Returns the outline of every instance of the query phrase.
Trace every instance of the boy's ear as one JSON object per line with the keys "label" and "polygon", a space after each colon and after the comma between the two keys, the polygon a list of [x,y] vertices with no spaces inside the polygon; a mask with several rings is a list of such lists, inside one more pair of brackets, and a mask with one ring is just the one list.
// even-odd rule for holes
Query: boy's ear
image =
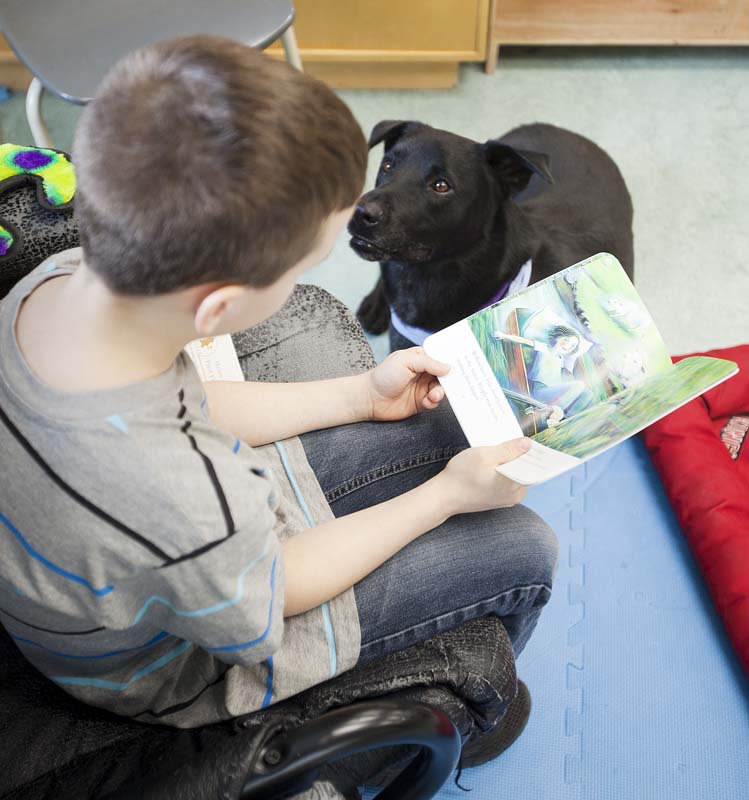
{"label": "boy's ear", "polygon": [[244,293],[245,287],[237,285],[227,285],[213,289],[203,296],[196,309],[194,319],[195,330],[198,337],[211,336],[221,329],[227,313],[233,301]]}
{"label": "boy's ear", "polygon": [[383,120],[375,125],[370,134],[368,144],[369,150],[384,140],[385,142],[385,150],[390,149],[396,141],[400,138],[407,132],[423,126],[420,122],[412,121],[390,120]]}
{"label": "boy's ear", "polygon": [[497,140],[489,140],[482,145],[482,149],[493,173],[503,185],[507,187],[511,197],[525,189],[534,173],[550,183],[554,183],[549,167],[550,160],[548,155],[536,152],[516,149]]}

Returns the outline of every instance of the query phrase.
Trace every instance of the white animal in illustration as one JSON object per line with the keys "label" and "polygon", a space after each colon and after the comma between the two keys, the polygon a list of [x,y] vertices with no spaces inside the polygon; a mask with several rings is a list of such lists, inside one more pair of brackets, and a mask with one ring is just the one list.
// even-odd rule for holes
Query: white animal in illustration
{"label": "white animal in illustration", "polygon": [[616,360],[613,365],[616,374],[624,389],[629,389],[643,382],[646,377],[645,360],[642,352],[635,348],[627,351]]}
{"label": "white animal in illustration", "polygon": [[616,324],[624,330],[641,336],[645,329],[651,322],[650,318],[642,307],[633,301],[619,295],[609,295],[601,299],[603,308]]}

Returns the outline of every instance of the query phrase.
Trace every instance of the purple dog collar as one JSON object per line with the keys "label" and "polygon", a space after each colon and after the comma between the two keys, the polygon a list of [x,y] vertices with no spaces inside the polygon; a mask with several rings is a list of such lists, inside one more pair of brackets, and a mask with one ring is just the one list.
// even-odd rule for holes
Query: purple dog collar
{"label": "purple dog collar", "polygon": [[498,302],[506,296],[508,292],[511,282],[507,280],[502,286],[495,296],[494,296],[486,303],[480,307],[477,311],[481,311]]}
{"label": "purple dog collar", "polygon": [[[511,295],[529,286],[532,267],[532,262],[529,258],[522,266],[513,280],[505,282],[494,296],[477,310],[477,312],[483,310],[500,301],[506,296]],[[422,346],[426,338],[435,332],[410,325],[401,319],[391,305],[390,309],[391,323],[394,329],[403,337],[417,346]]]}

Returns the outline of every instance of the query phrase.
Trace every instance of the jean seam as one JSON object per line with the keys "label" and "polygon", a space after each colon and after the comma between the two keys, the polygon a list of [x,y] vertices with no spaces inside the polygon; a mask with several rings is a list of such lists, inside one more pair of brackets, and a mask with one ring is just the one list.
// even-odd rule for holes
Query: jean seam
{"label": "jean seam", "polygon": [[390,634],[361,645],[360,654],[365,652],[369,648],[379,645],[396,638],[402,637],[422,627],[438,625],[443,620],[487,604],[495,604],[507,595],[517,592],[531,590],[536,590],[533,606],[542,589],[546,593],[546,603],[551,596],[552,588],[546,584],[528,584],[514,587],[499,594],[491,596],[462,607],[453,609],[438,616],[425,620],[395,633]]}
{"label": "jean seam", "polygon": [[446,461],[461,452],[462,448],[450,447],[436,450],[424,455],[411,456],[392,463],[388,463],[362,474],[358,475],[335,487],[325,492],[326,500],[330,503],[340,499],[350,493],[377,481],[400,473],[408,470],[442,461]]}

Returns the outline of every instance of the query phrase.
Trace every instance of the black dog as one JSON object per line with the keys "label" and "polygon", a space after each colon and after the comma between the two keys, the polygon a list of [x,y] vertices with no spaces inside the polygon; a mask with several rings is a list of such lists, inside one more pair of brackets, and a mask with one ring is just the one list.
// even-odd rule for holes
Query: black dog
{"label": "black dog", "polygon": [[401,349],[422,342],[426,331],[437,331],[473,313],[523,283],[535,282],[600,251],[615,254],[631,278],[633,273],[632,205],[628,191],[616,164],[599,146],[575,133],[542,123],[516,128],[501,138],[481,143],[416,122],[382,121],[371,132],[369,147],[385,141],[384,155],[374,189],[362,197],[348,226],[352,248],[364,259],[381,261],[381,277],[373,291],[362,302],[357,314],[366,331],[381,334],[390,327],[390,349]]}

